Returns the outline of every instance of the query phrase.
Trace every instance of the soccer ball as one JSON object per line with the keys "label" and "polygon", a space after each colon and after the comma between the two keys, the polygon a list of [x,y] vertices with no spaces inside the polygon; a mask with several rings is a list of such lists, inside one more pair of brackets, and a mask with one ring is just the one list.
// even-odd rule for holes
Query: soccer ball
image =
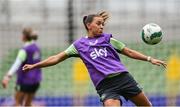
{"label": "soccer ball", "polygon": [[160,26],[154,23],[150,23],[148,24],[147,24],[143,27],[142,32],[142,40],[146,43],[150,45],[154,45],[158,43],[162,40],[162,30]]}

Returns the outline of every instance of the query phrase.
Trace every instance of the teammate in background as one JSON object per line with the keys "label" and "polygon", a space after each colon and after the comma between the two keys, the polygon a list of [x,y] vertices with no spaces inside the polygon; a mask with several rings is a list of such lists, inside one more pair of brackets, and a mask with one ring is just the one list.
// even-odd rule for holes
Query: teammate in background
{"label": "teammate in background", "polygon": [[152,106],[150,102],[141,89],[138,84],[130,74],[126,68],[122,63],[117,53],[120,53],[134,59],[151,62],[149,63],[160,66],[161,65],[166,66],[166,62],[142,54],[142,53],[138,52],[127,47],[121,42],[113,38],[111,34],[103,33],[104,24],[106,20],[109,16],[106,12],[102,12],[98,14],[91,14],[87,16],[84,16],[83,21],[85,27],[87,31],[87,36],[82,37],[74,42],[69,48],[62,52],[56,55],[50,57],[45,60],[35,64],[26,64],[23,68],[23,70],[28,71],[33,69],[51,66],[61,62],[70,57],[79,56],[83,61],[87,68],[92,81],[97,91],[104,106],[118,106],[122,105],[120,97],[121,96],[128,100],[131,100],[135,105],[140,106]]}
{"label": "teammate in background", "polygon": [[35,40],[39,39],[37,37],[36,31],[35,33],[31,28],[24,28],[22,32],[22,41],[24,42],[24,46],[20,49],[15,61],[11,68],[4,77],[4,78],[2,81],[2,86],[6,89],[9,82],[9,81],[15,72],[17,75],[17,77],[15,91],[16,89],[15,98],[15,106],[30,106],[32,105],[32,101],[35,95],[35,94],[39,87],[41,79],[41,70],[42,69],[38,68],[31,70],[31,72],[23,72],[22,69],[25,63],[30,64],[38,63],[41,59],[41,53],[39,47],[36,45]]}

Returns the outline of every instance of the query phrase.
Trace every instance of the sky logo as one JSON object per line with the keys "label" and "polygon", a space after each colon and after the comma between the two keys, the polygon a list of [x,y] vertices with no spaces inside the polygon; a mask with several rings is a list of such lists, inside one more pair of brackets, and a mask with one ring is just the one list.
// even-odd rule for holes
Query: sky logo
{"label": "sky logo", "polygon": [[107,56],[107,52],[106,48],[98,49],[94,48],[94,50],[90,53],[90,57],[93,59],[97,59],[95,58],[103,56],[106,57]]}

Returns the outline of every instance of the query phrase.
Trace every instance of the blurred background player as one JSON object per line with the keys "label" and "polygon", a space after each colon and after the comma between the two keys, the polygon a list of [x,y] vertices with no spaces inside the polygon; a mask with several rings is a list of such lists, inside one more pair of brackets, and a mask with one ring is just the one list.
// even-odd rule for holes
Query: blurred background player
{"label": "blurred background player", "polygon": [[69,57],[78,56],[82,59],[87,68],[92,81],[94,84],[102,102],[104,106],[120,106],[122,103],[120,99],[120,96],[122,96],[128,100],[128,99],[132,101],[135,105],[140,106],[151,106],[150,102],[142,91],[138,86],[138,84],[130,74],[122,63],[119,57],[117,52],[118,52],[127,56],[131,58],[146,61],[148,61],[153,64],[156,65],[160,66],[161,65],[166,66],[165,62],[142,54],[134,50],[128,48],[121,42],[120,42],[113,38],[111,34],[107,34],[103,33],[104,24],[106,20],[109,16],[106,12],[102,12],[98,14],[91,14],[83,18],[83,22],[85,27],[87,31],[87,36],[79,39],[74,42],[68,49],[63,52],[61,52],[58,54],[50,57],[45,60],[35,64],[26,64],[23,68],[23,70],[31,70],[35,68],[39,68],[44,67],[51,66],[63,61]]}
{"label": "blurred background player", "polygon": [[31,70],[31,72],[23,72],[22,69],[23,65],[27,63],[29,64],[33,64],[39,62],[41,59],[41,53],[39,48],[35,42],[38,38],[37,32],[33,31],[32,28],[28,27],[26,28],[24,28],[22,32],[22,40],[24,43],[24,45],[19,51],[15,61],[11,68],[4,77],[4,78],[2,81],[2,86],[5,88],[7,88],[7,86],[10,80],[14,73],[16,73],[17,77],[15,91],[16,89],[15,96],[15,106],[30,106],[32,105],[32,101],[34,97],[36,92],[38,89],[40,85],[41,79],[41,69],[38,68],[36,69]]}

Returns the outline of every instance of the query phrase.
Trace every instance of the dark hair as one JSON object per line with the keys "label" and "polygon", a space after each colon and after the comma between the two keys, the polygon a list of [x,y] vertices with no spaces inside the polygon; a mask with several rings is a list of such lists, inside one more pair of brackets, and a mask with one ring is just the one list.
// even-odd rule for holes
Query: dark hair
{"label": "dark hair", "polygon": [[109,14],[105,11],[101,11],[103,12],[100,12],[96,14],[91,14],[87,16],[84,16],[83,19],[83,23],[87,31],[88,31],[87,24],[87,23],[91,23],[93,21],[94,17],[102,17],[104,21],[104,22],[109,18]]}
{"label": "dark hair", "polygon": [[25,38],[29,41],[33,40],[37,40],[38,38],[38,37],[37,33],[32,30],[33,29],[29,27],[25,27],[27,28],[24,28],[22,32],[24,34],[22,35],[26,37]]}
{"label": "dark hair", "polygon": [[35,32],[32,32],[31,37],[32,40],[37,40],[38,39],[38,35],[37,32],[33,31]]}
{"label": "dark hair", "polygon": [[83,23],[87,31],[88,31],[87,25],[85,24],[90,23],[93,21],[94,17],[100,17],[100,15],[96,14],[90,14],[92,15],[84,16],[83,19]]}
{"label": "dark hair", "polygon": [[26,27],[28,28],[24,28],[22,32],[23,36],[25,36],[28,41],[32,40],[31,37],[32,32],[32,28]]}

